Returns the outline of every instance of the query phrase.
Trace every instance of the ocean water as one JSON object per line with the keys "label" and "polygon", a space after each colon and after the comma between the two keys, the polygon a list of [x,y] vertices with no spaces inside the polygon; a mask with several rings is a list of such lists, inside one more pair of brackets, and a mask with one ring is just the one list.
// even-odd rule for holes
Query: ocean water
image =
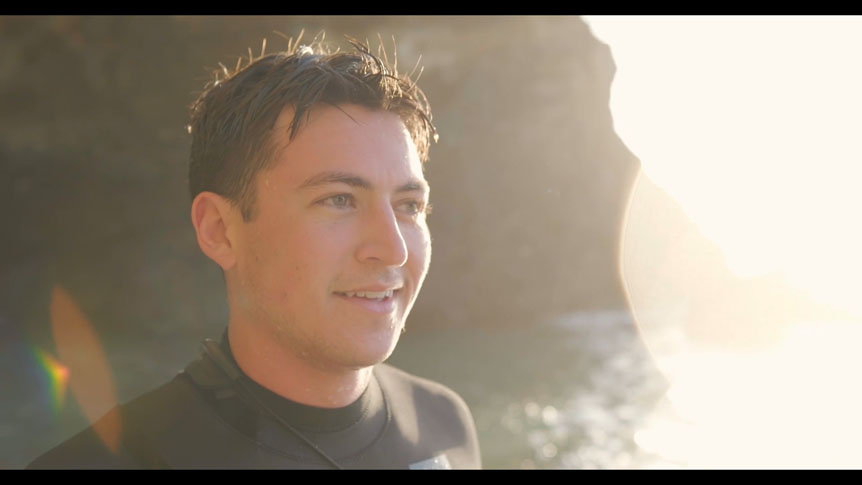
{"label": "ocean water", "polygon": [[469,404],[476,421],[483,457],[483,466],[487,468],[604,468],[650,468],[656,461],[653,455],[642,450],[635,441],[635,435],[646,426],[669,384],[654,365],[627,311],[576,312],[535,327],[518,329],[453,331],[403,341],[391,360],[397,365],[448,384],[459,392]]}

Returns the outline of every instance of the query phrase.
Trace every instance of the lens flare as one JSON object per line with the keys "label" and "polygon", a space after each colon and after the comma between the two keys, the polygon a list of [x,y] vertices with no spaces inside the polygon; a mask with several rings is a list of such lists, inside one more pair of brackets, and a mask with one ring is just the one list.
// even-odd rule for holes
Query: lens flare
{"label": "lens flare", "polygon": [[33,348],[32,351],[42,370],[48,378],[51,396],[51,404],[53,413],[55,418],[59,415],[65,401],[66,392],[68,388],[69,372],[68,368],[60,363],[52,356],[41,349]]}
{"label": "lens flare", "polygon": [[102,418],[103,414],[116,405],[117,400],[113,377],[105,354],[97,334],[89,321],[66,290],[59,286],[55,286],[52,292],[50,310],[53,335],[59,358],[67,372],[69,386],[87,419],[93,424],[96,432],[104,444],[114,453],[118,450],[121,426],[118,413],[112,413]]}

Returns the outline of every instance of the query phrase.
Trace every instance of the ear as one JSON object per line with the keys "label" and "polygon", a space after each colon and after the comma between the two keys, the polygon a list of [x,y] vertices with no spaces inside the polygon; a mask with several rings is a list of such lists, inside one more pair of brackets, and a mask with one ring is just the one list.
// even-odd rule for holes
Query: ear
{"label": "ear", "polygon": [[238,210],[225,198],[212,192],[201,192],[194,198],[191,208],[191,217],[196,233],[199,246],[203,253],[215,262],[225,271],[230,270],[236,262],[234,231],[231,230],[234,224],[241,223],[241,217]]}

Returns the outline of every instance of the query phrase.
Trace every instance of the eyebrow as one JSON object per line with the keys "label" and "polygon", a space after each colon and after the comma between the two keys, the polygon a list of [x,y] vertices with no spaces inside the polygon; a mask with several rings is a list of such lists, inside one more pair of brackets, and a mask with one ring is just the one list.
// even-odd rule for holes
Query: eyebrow
{"label": "eyebrow", "polygon": [[[337,183],[341,183],[353,187],[361,188],[367,190],[373,189],[373,184],[369,181],[357,175],[345,172],[331,171],[320,173],[308,178],[298,186],[298,190],[303,190],[308,188]],[[407,192],[414,191],[429,192],[429,187],[425,180],[413,179],[397,188],[395,192]]]}

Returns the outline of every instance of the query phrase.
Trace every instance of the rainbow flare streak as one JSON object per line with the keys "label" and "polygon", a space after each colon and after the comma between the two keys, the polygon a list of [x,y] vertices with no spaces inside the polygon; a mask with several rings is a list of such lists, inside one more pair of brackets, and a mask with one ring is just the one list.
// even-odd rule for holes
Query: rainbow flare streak
{"label": "rainbow flare streak", "polygon": [[69,371],[67,367],[63,365],[47,352],[37,348],[33,348],[32,351],[34,355],[48,379],[51,393],[51,403],[53,414],[56,419],[63,407],[68,386],[69,376]]}

